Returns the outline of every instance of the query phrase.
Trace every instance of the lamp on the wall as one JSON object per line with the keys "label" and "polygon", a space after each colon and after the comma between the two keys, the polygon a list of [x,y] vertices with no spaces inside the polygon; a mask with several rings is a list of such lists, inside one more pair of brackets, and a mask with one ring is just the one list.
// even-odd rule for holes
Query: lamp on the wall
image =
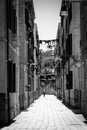
{"label": "lamp on the wall", "polygon": [[63,9],[60,13],[60,16],[68,16],[68,11],[64,10]]}
{"label": "lamp on the wall", "polygon": [[60,12],[60,16],[64,17],[62,16],[68,16],[68,10],[67,12],[66,2],[64,0],[63,3],[61,4],[63,4]]}

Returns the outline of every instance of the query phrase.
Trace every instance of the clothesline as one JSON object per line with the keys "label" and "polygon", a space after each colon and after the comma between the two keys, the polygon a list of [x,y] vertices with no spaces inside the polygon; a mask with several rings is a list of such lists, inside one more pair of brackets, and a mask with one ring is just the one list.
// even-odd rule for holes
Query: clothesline
{"label": "clothesline", "polygon": [[52,39],[50,40],[39,40],[39,43],[44,43],[42,42],[47,43],[54,42],[58,42],[58,39]]}

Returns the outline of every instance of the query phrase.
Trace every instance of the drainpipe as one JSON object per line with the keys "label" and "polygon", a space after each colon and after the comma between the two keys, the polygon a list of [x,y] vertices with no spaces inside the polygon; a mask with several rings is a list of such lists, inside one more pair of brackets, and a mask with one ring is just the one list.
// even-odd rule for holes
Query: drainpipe
{"label": "drainpipe", "polygon": [[9,81],[8,83],[9,77],[8,79],[9,75],[9,70],[8,69],[9,65],[8,60],[9,62],[9,36],[8,23],[9,25],[8,20],[8,4],[9,0],[6,1],[7,11],[7,102],[8,116],[8,124],[10,124],[10,101],[9,88]]}

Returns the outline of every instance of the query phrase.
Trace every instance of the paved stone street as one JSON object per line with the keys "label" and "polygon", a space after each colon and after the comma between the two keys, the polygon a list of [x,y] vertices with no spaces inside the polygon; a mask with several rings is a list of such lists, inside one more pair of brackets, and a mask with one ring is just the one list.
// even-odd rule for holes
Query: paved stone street
{"label": "paved stone street", "polygon": [[2,128],[1,130],[87,130],[87,126],[84,122],[84,120],[85,120],[81,114],[74,114],[72,111],[62,104],[62,102],[58,100],[55,96],[51,95],[46,95],[45,98],[42,96],[38,97],[40,98],[36,100],[35,101],[27,110],[22,112],[14,119],[14,124],[13,122],[10,126]]}

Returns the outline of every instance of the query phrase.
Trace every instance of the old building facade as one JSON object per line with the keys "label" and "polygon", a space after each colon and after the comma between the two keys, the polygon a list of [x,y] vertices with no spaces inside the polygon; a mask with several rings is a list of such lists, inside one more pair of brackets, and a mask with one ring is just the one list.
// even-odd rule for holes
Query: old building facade
{"label": "old building facade", "polygon": [[87,108],[86,110],[87,106],[87,27],[86,23],[87,19],[87,2],[85,1],[86,2],[82,2],[80,5],[80,23],[81,27],[80,25],[81,34],[80,32],[81,37],[80,40],[81,54],[81,63],[80,78],[81,92],[81,108],[84,115],[87,116]]}
{"label": "old building facade", "polygon": [[[59,85],[62,92],[62,100],[68,104],[74,107],[76,107],[82,110],[82,112],[86,117],[87,115],[86,107],[87,103],[86,96],[87,96],[86,89],[86,77],[87,61],[86,54],[87,56],[86,49],[86,34],[87,30],[86,25],[87,15],[86,17],[87,2],[85,1],[72,1],[62,0],[61,8],[60,12],[61,20],[61,25],[58,29],[58,44],[57,48],[58,52],[58,63],[60,63],[59,61],[61,61],[62,65],[61,69],[58,70],[59,77],[58,80],[59,80],[57,84]],[[62,45],[62,49],[61,49],[59,49],[61,45]],[[63,52],[61,55],[60,50]],[[61,80],[60,82],[60,77],[62,77]],[[62,32],[61,34],[61,30],[62,28]],[[60,65],[58,65],[59,67],[60,69]]]}
{"label": "old building facade", "polygon": [[19,48],[20,44],[19,39],[19,32],[17,27],[18,25],[18,18],[19,20],[18,11],[18,1],[15,0],[13,4],[11,0],[7,1],[5,0],[3,1],[4,0],[0,1],[0,21],[1,25],[0,23],[0,116],[0,122],[7,123],[11,121],[19,112]]}
{"label": "old building facade", "polygon": [[[80,81],[79,72],[80,71],[77,65],[77,62],[75,61],[79,61],[81,55],[80,46],[80,2],[62,1],[61,12],[60,10],[61,22],[61,28],[63,28],[63,31],[61,37],[62,41],[62,45],[63,53],[58,55],[61,57],[62,62],[62,71],[61,69],[62,75],[62,80],[60,85],[62,89],[62,97],[63,101],[70,105],[74,106],[75,107],[81,107],[81,94],[80,96],[81,92],[80,84],[79,79]],[[59,45],[61,41],[59,39]]]}
{"label": "old building facade", "polygon": [[34,23],[34,99],[38,98],[38,97],[40,94],[40,83],[39,79],[40,71],[40,59],[39,54],[40,56],[39,52],[40,54],[39,45],[39,38],[37,25],[38,24]]}
{"label": "old building facade", "polygon": [[58,39],[56,45],[54,53],[55,59],[55,72],[57,76],[56,77],[57,92],[57,97],[61,99],[62,99],[62,93],[63,83],[62,85],[63,81],[63,74],[62,76],[63,68],[61,58],[61,57],[63,53],[63,47],[62,40],[63,32],[63,28],[60,22],[58,25],[58,27],[56,39]]}
{"label": "old building facade", "polygon": [[20,58],[19,62],[20,70],[20,80],[19,84],[20,82],[19,92],[20,110],[25,109],[29,104],[33,102],[34,98],[33,100],[34,79],[33,68],[30,64],[33,62],[34,62],[34,33],[33,35],[34,28],[34,24],[35,14],[34,10],[33,1],[31,0],[20,0],[19,5],[19,26],[20,42],[20,47],[19,51],[20,55],[19,60]]}
{"label": "old building facade", "polygon": [[[26,109],[34,100],[34,66],[32,65],[34,62],[34,41],[35,43],[34,37],[34,24],[35,14],[33,2],[32,0],[1,0],[0,3],[0,51],[0,116],[0,123],[10,123],[13,118],[18,115],[20,111]],[[38,48],[37,55],[39,55],[39,45]],[[37,32],[35,35],[38,35]]]}

